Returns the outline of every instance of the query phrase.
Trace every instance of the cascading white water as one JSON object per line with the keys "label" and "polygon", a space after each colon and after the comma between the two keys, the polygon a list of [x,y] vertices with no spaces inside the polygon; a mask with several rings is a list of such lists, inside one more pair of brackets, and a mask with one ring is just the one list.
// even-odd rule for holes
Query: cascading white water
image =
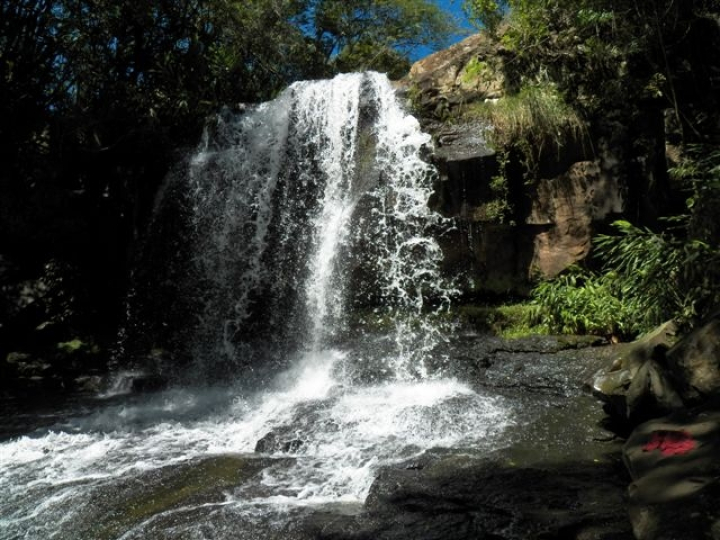
{"label": "cascading white water", "polygon": [[[111,538],[258,538],[237,524],[263,515],[283,520],[281,508],[364,501],[378,466],[407,459],[434,447],[485,449],[494,447],[512,415],[502,399],[480,395],[459,381],[427,377],[424,362],[440,332],[419,318],[404,323],[407,312],[419,315],[427,296],[442,304],[449,293],[438,276],[439,249],[426,230],[439,219],[426,207],[434,170],[420,158],[422,147],[431,143],[413,118],[403,112],[386,77],[372,73],[339,76],[331,81],[297,83],[272,102],[255,107],[239,117],[223,116],[191,161],[184,186],[188,203],[190,270],[180,276],[179,290],[194,296],[188,325],[179,327],[174,344],[183,340],[201,365],[223,362],[239,366],[255,347],[272,345],[265,359],[283,356],[286,369],[261,391],[245,388],[179,388],[106,406],[91,414],[74,416],[48,430],[0,443],[0,538],[90,538],[99,531]],[[219,500],[157,510],[147,515],[113,507],[117,521],[108,521],[105,501],[126,482],[151,471],[197,458],[237,453],[293,458],[272,465],[246,483],[226,491]],[[370,337],[344,341],[349,317],[356,306],[396,321],[389,347],[369,368],[354,368],[352,363],[370,356]]]}
{"label": "cascading white water", "polygon": [[[387,79],[377,73],[340,75],[331,81],[295,83],[277,99],[236,117],[223,118],[192,162],[190,174],[195,261],[201,275],[203,316],[196,328],[200,334],[196,358],[219,355],[218,348],[206,348],[207,343],[224,344],[223,351],[231,360],[246,352],[235,347],[261,332],[269,339],[285,341],[290,349],[316,350],[325,346],[345,330],[349,305],[365,302],[384,312],[404,311],[419,314],[428,295],[441,303],[447,300],[448,288],[442,286],[438,271],[440,249],[426,231],[440,218],[427,207],[434,169],[421,158],[422,148],[430,144],[430,137],[420,131],[417,121],[402,110]],[[396,333],[405,363],[417,360],[409,339],[417,334],[407,326]],[[408,376],[416,370],[397,364],[396,369]],[[434,335],[430,328],[422,329],[425,336]],[[258,331],[258,316],[265,323]]]}

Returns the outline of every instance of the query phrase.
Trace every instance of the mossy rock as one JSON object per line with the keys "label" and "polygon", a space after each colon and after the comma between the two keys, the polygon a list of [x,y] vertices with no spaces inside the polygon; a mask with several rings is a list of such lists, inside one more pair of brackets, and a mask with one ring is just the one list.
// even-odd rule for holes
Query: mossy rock
{"label": "mossy rock", "polygon": [[81,531],[84,537],[100,540],[116,538],[154,517],[182,507],[195,506],[224,500],[224,492],[239,486],[270,465],[278,461],[268,458],[262,458],[252,455],[224,454],[199,459],[146,472],[131,479],[124,479],[116,486],[105,485],[98,489],[87,515],[83,520],[85,524]]}
{"label": "mossy rock", "polygon": [[508,304],[495,306],[481,305],[465,305],[457,307],[457,315],[460,322],[478,331],[509,338],[523,337],[542,333],[538,327],[533,327],[528,324],[528,313],[530,308],[529,304]]}

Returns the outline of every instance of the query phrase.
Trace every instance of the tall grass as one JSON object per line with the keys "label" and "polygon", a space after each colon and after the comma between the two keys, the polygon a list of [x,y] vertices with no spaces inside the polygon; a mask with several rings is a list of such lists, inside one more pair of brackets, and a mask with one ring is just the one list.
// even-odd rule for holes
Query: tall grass
{"label": "tall grass", "polygon": [[581,137],[585,126],[583,119],[566,101],[556,86],[545,77],[540,77],[537,81],[524,83],[516,94],[503,97],[499,100],[473,104],[468,109],[466,114],[480,118],[493,127],[490,134],[491,144],[496,148],[515,146],[525,151],[532,148],[536,158],[548,147],[559,149],[569,140],[576,140]]}

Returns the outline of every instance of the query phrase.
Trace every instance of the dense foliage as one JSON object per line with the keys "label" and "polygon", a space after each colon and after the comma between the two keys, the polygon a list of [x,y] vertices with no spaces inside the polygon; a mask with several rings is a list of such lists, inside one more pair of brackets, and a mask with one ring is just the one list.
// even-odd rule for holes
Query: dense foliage
{"label": "dense foliage", "polygon": [[[507,90],[513,100],[520,101],[528,86],[542,77],[586,123],[590,139],[617,147],[616,155],[624,163],[630,195],[626,217],[638,226],[620,220],[612,233],[596,237],[593,258],[582,268],[573,268],[552,281],[539,284],[533,293],[533,322],[553,332],[632,336],[672,317],[688,325],[716,309],[720,301],[717,291],[720,282],[717,213],[720,208],[720,99],[717,55],[707,52],[720,50],[720,4],[715,0],[656,0],[621,2],[609,0],[466,0],[463,5],[471,18],[497,40],[506,53],[505,61]],[[511,150],[519,139],[527,148],[519,148],[521,157],[542,146],[546,125],[533,119],[524,137],[511,140]],[[526,162],[526,178],[532,172]]]}
{"label": "dense foliage", "polygon": [[[206,0],[137,2],[98,0],[22,0],[0,4],[0,115],[3,119],[0,140],[6,174],[26,178],[36,173],[37,159],[51,159],[65,170],[73,163],[102,162],[102,167],[136,166],[144,157],[196,139],[198,127],[208,113],[223,104],[266,99],[295,79],[332,75],[339,71],[373,68],[401,75],[407,67],[409,50],[416,45],[441,45],[451,29],[438,8],[426,0],[357,0],[342,2],[323,0]],[[103,183],[102,175],[92,171],[62,170],[67,180],[76,184]]]}
{"label": "dense foliage", "polygon": [[[147,2],[120,0],[22,0],[0,3],[0,153],[3,163],[0,179],[6,191],[51,185],[73,194],[74,202],[84,209],[101,205],[133,232],[149,210],[159,182],[174,159],[173,150],[196,141],[206,117],[224,105],[267,99],[294,80],[328,76],[338,72],[359,69],[378,69],[396,76],[406,71],[411,48],[417,45],[442,46],[452,28],[437,6],[426,0],[240,0],[155,0]],[[12,245],[11,227],[0,223],[5,242]]]}
{"label": "dense foliage", "polygon": [[583,120],[574,108],[569,105],[555,83],[547,79],[546,75],[540,74],[532,80],[525,80],[514,94],[500,98],[494,102],[482,102],[470,105],[464,113],[464,117],[475,116],[485,121],[492,129],[487,135],[490,143],[498,153],[508,154],[512,152],[525,168],[525,181],[531,181],[536,179],[538,165],[541,159],[547,155],[557,155],[562,147],[569,142],[581,140],[585,126]]}
{"label": "dense foliage", "polygon": [[720,304],[720,250],[696,239],[689,239],[672,228],[659,234],[624,221],[619,221],[615,223],[619,235],[599,235],[596,239],[596,253],[602,264],[601,272],[574,267],[554,280],[539,284],[533,291],[533,310],[530,318],[532,323],[544,325],[544,330],[554,333],[587,333],[625,338],[647,331],[667,320],[674,319],[684,326],[692,325],[700,317],[707,315]]}
{"label": "dense foliage", "polygon": [[[517,85],[543,71],[548,72],[564,91],[591,115],[614,101],[624,100],[635,105],[641,100],[653,105],[672,109],[683,140],[689,142],[708,129],[716,129],[715,120],[703,114],[703,104],[717,106],[711,86],[714,76],[714,61],[709,54],[692,54],[702,48],[714,48],[712,27],[720,13],[720,4],[715,0],[656,0],[621,2],[613,0],[465,0],[463,5],[471,18],[486,28],[504,44],[512,56],[512,74]],[[695,103],[690,90],[679,87],[678,81],[689,76],[697,86],[696,93],[705,95],[706,103]]]}

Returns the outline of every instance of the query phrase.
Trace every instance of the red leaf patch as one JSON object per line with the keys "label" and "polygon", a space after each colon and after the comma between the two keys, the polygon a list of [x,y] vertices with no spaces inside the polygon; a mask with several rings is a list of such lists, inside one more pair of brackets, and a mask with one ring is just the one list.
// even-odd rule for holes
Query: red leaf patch
{"label": "red leaf patch", "polygon": [[694,449],[698,445],[691,434],[684,430],[682,431],[656,431],[652,433],[650,441],[641,448],[645,452],[659,450],[663,456],[673,456],[686,454]]}

